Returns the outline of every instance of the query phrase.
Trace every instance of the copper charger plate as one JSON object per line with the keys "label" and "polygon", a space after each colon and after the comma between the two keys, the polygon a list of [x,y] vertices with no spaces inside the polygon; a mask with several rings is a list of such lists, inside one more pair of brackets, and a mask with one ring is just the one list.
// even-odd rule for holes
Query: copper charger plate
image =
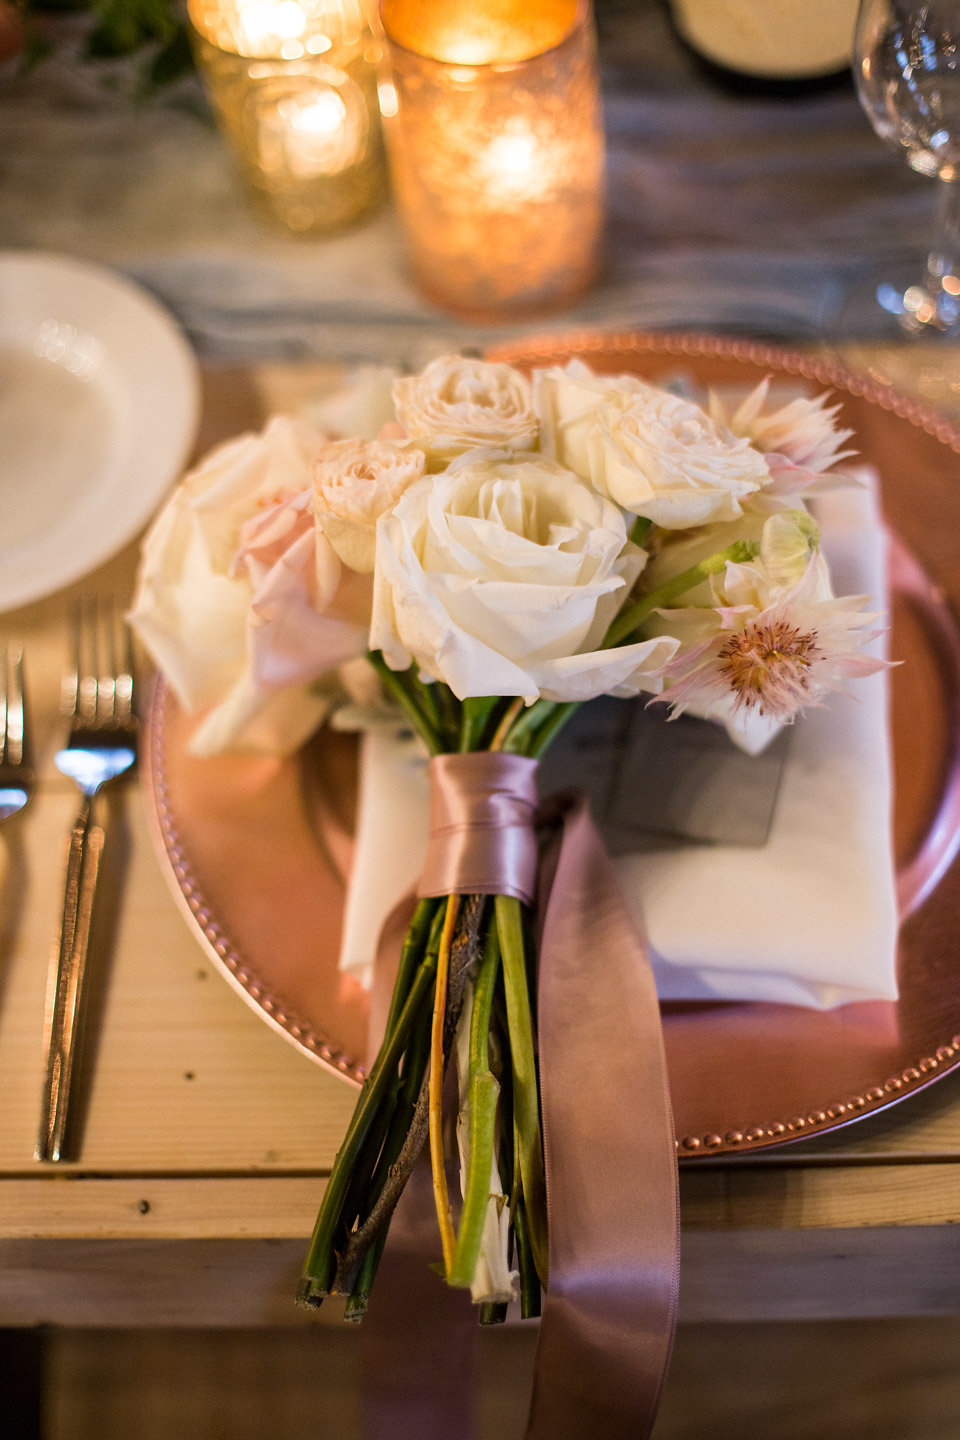
{"label": "copper charger plate", "polygon": [[[582,354],[596,371],[629,372],[658,382],[681,371],[704,385],[752,384],[767,374],[802,379],[833,390],[863,459],[877,464],[891,538],[892,656],[909,662],[894,670],[892,724],[896,786],[894,840],[901,908],[899,1001],[851,1004],[827,1013],[762,1003],[668,1004],[662,1012],[679,1154],[688,1158],[754,1150],[828,1131],[895,1103],[960,1066],[960,967],[956,962],[960,899],[960,635],[952,612],[960,600],[960,429],[915,401],[823,361],[747,342],[704,337],[630,334],[546,339],[499,349],[494,356],[528,369]],[[368,1010],[366,991],[336,968],[349,857],[357,759],[352,738],[325,731],[299,756],[284,760],[236,755],[197,760],[186,751],[190,723],[160,681],[150,707],[144,787],[164,871],[193,929],[220,971],[262,1017],[312,1059],[355,1084],[362,1080]]]}

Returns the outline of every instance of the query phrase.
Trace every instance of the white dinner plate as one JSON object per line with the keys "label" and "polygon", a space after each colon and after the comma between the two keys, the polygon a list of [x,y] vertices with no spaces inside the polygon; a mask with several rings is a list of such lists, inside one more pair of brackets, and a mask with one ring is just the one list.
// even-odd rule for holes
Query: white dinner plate
{"label": "white dinner plate", "polygon": [[0,612],[31,602],[81,577],[109,558],[143,527],[189,458],[199,415],[199,372],[195,355],[173,319],[154,298],[121,275],[90,263],[40,252],[0,251]]}

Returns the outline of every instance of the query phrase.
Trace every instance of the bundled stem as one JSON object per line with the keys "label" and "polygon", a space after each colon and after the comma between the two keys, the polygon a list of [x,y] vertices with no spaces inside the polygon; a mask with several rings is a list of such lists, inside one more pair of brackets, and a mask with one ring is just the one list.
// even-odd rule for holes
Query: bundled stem
{"label": "bundled stem", "polygon": [[759,543],[751,541],[738,541],[659,586],[622,611],[611,626],[603,642],[603,648],[612,648],[622,644],[659,608],[666,607],[707,578],[722,571],[728,563],[744,563],[759,554]]}
{"label": "bundled stem", "polygon": [[[325,1192],[304,1267],[298,1298],[301,1303],[317,1307],[328,1293],[352,1293],[370,1247],[381,1238],[428,1135],[430,1077],[424,1049],[419,1051],[414,1026],[419,1015],[429,1018],[440,951],[439,944],[420,958],[407,996],[386,1036],[361,1093]],[[479,954],[484,898],[470,895],[462,905],[454,939],[448,947],[449,970],[446,1012],[442,1029],[441,1074],[448,1055],[463,998],[466,976]],[[357,1212],[349,1213],[350,1181],[360,1161],[363,1147],[375,1126],[382,1121],[385,1106],[395,1106],[395,1083],[402,1056],[404,1064],[401,1092],[408,1103],[415,1087],[416,1099],[402,1143],[393,1164],[386,1153],[394,1144],[403,1122],[398,1108],[393,1110],[399,1131],[389,1128],[368,1193],[368,1202],[376,1193],[376,1199],[356,1230]]]}
{"label": "bundled stem", "polygon": [[480,1253],[490,1194],[490,1182],[494,1156],[498,1100],[500,1087],[489,1066],[490,1023],[493,999],[500,967],[499,939],[496,926],[490,925],[482,964],[475,983],[470,1023],[468,1090],[470,1141],[462,1209],[453,1258],[448,1270],[448,1284],[469,1288],[473,1282]]}
{"label": "bundled stem", "polygon": [[387,1093],[411,1028],[422,1004],[434,988],[437,961],[428,954],[418,968],[410,992],[391,1033],[387,1036],[361,1091],[361,1095],[327,1185],[304,1267],[304,1276],[298,1298],[308,1304],[318,1303],[331,1289],[335,1271],[335,1248],[343,1222],[342,1210],[348,1195],[353,1170]]}
{"label": "bundled stem", "polygon": [[447,989],[450,949],[459,906],[459,896],[449,896],[447,904],[438,960],[431,1039],[429,1081],[429,1135],[433,1190],[442,1244],[445,1269],[449,1273],[453,1259],[455,1238],[443,1160],[442,1101],[444,1066],[444,1027],[447,1011]]}
{"label": "bundled stem", "polygon": [[515,1163],[529,1222],[531,1246],[541,1281],[546,1284],[547,1266],[546,1204],[538,1088],[530,1002],[524,948],[520,902],[512,897],[497,896],[495,903],[496,920],[502,957],[513,1081]]}
{"label": "bundled stem", "polygon": [[[537,1281],[547,1283],[547,1221],[539,1095],[530,989],[519,900],[496,896],[492,934],[481,976],[471,1035],[468,1095],[471,1117],[465,1200],[459,1238],[454,1234],[443,1162],[442,1107],[443,1074],[461,1004],[466,973],[479,951],[483,897],[471,897],[463,907],[458,966],[450,966],[461,901],[453,895],[444,902],[420,901],[404,945],[383,1044],[368,1077],[329,1180],[307,1257],[299,1299],[315,1305],[334,1287],[351,1296],[350,1315],[363,1315],[391,1214],[428,1134],[432,1175],[446,1273],[454,1285],[472,1284],[480,1249],[497,1130],[500,1087],[489,1066],[490,1007],[498,968],[502,965],[507,1026],[513,1141],[512,1215],[525,1314],[539,1304]],[[479,747],[492,729],[487,749],[540,757],[577,706],[541,699],[525,709],[522,698],[478,697],[458,703],[444,685],[425,684],[413,671],[394,673],[377,651],[369,659],[434,756],[456,746],[462,753]],[[737,542],[625,607],[607,632],[604,649],[626,642],[656,608],[668,605],[728,563],[741,563],[758,553],[756,542]],[[426,1012],[431,1009],[429,1053],[426,1057]],[[648,527],[636,526],[635,539],[645,539]],[[436,927],[442,910],[443,918],[438,944]]]}

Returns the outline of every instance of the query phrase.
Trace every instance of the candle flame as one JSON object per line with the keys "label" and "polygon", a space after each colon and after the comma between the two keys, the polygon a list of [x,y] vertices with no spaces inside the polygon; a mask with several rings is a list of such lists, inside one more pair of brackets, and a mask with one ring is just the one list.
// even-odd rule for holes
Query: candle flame
{"label": "candle flame", "polygon": [[247,44],[258,49],[272,42],[295,41],[305,32],[307,22],[305,12],[296,0],[250,0],[241,6],[239,17]]}
{"label": "candle flame", "polygon": [[555,186],[557,170],[561,160],[555,145],[544,144],[532,128],[519,120],[502,129],[487,145],[480,159],[483,193],[496,205],[506,204],[511,205],[537,199]]}
{"label": "candle flame", "polygon": [[[331,89],[319,93],[304,104],[290,105],[288,116],[292,128],[309,141],[323,141],[332,138],[342,126],[346,115],[346,108],[341,97]],[[285,108],[282,103],[280,107],[282,114]]]}

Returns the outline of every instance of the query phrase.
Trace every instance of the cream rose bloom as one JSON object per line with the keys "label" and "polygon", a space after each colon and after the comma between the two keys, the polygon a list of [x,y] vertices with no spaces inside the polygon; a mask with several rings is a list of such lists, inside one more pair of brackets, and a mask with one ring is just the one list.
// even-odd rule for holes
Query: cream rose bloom
{"label": "cream rose bloom", "polygon": [[392,508],[408,486],[425,474],[425,456],[421,450],[405,448],[386,440],[345,439],[328,445],[314,463],[315,513],[324,533],[344,564],[357,572],[372,573],[374,566],[376,524],[380,516]]}
{"label": "cream rose bloom", "polygon": [[475,451],[454,462],[445,473],[413,484],[378,528],[370,647],[381,649],[390,667],[403,670],[414,660],[426,676],[446,682],[459,698],[495,694],[566,701],[583,700],[605,693],[630,694],[656,685],[656,677],[677,648],[670,636],[603,651],[601,642],[643,565],[644,553],[629,543],[621,511],[564,468],[542,457],[522,457],[503,452]]}
{"label": "cream rose bloom", "polygon": [[655,392],[654,387],[630,375],[609,376],[594,374],[584,362],[573,358],[566,366],[535,370],[532,378],[534,406],[539,422],[541,450],[586,480],[589,476],[591,438],[595,428],[597,414],[604,405]]}
{"label": "cream rose bloom", "polygon": [[558,459],[624,508],[665,528],[678,529],[737,519],[741,513],[741,501],[769,482],[771,474],[763,457],[748,442],[716,423],[695,403],[625,376],[611,381],[590,376],[584,365],[576,363],[572,371],[548,371],[538,378],[538,402],[550,448]]}
{"label": "cream rose bloom", "polygon": [[536,444],[538,428],[530,382],[510,365],[448,355],[431,362],[420,375],[397,379],[392,386],[397,419],[414,442],[425,450],[430,467],[435,469],[473,447],[494,447],[515,450],[529,450]]}
{"label": "cream rose bloom", "polygon": [[190,744],[197,754],[237,747],[283,752],[294,750],[318,726],[330,704],[310,683],[365,649],[370,600],[370,580],[343,574],[339,559],[318,528],[311,512],[313,462],[327,441],[323,433],[294,419],[274,418],[260,434],[245,435],[216,449],[177,489],[145,538],[137,592],[130,620],[186,710],[202,714]]}

